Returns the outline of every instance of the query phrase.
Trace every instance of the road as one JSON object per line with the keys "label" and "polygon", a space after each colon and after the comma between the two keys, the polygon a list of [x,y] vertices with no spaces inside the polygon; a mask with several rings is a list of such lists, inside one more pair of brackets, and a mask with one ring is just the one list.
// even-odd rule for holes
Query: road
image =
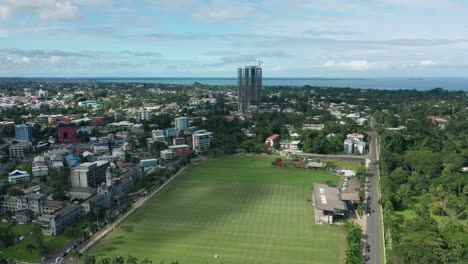
{"label": "road", "polygon": [[369,158],[371,162],[369,166],[369,175],[368,179],[370,186],[368,193],[369,200],[368,207],[370,214],[367,218],[366,222],[367,226],[366,229],[367,241],[370,246],[370,252],[368,252],[369,259],[368,263],[376,263],[374,264],[382,263],[382,256],[384,253],[382,246],[383,237],[382,236],[382,225],[381,227],[382,220],[381,207],[378,203],[379,198],[379,167],[377,163],[378,159],[377,138],[375,119],[371,119],[371,137]]}

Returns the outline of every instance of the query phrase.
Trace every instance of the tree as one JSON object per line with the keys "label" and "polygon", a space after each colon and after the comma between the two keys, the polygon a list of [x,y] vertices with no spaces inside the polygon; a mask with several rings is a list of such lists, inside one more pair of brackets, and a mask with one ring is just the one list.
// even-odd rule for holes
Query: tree
{"label": "tree", "polygon": [[28,243],[25,247],[25,248],[28,253],[31,260],[32,260],[32,254],[35,248],[36,250],[36,248],[33,244],[29,243]]}
{"label": "tree", "polygon": [[114,256],[113,261],[112,259],[112,264],[123,264],[125,263],[125,259],[121,256]]}
{"label": "tree", "polygon": [[137,258],[130,255],[130,256],[127,257],[126,264],[138,264],[138,260]]}
{"label": "tree", "polygon": [[140,264],[152,264],[152,262],[149,258],[145,258],[147,259],[142,260]]}
{"label": "tree", "polygon": [[86,264],[96,264],[96,259],[94,255],[85,255],[84,262]]}
{"label": "tree", "polygon": [[111,264],[111,259],[108,257],[104,256],[100,258],[98,262],[100,264]]}
{"label": "tree", "polygon": [[457,239],[457,240],[452,241],[450,245],[450,250],[453,255],[454,255],[457,260],[461,259],[461,258],[464,253],[464,245],[462,241]]}

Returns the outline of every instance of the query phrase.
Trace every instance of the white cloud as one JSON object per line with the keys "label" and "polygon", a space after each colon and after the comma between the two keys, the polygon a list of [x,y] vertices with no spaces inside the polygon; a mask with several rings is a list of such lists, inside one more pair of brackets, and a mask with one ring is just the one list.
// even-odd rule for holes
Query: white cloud
{"label": "white cloud", "polygon": [[80,17],[80,11],[78,7],[74,5],[69,1],[49,0],[0,0],[0,20],[5,20],[9,18],[16,12],[30,12],[38,14],[41,19],[48,20],[62,20],[66,21],[75,20]]}
{"label": "white cloud", "polygon": [[365,60],[361,60],[343,61],[327,60],[323,65],[324,67],[329,68],[358,71],[365,71],[370,69],[371,67],[370,63]]}
{"label": "white cloud", "polygon": [[54,6],[50,8],[44,9],[40,12],[40,17],[43,19],[50,20],[54,20],[69,21],[78,19],[80,16],[80,12],[78,8],[70,3],[71,2],[63,2],[65,3],[56,2]]}
{"label": "white cloud", "polygon": [[423,66],[430,66],[438,64],[432,60],[424,60],[420,62],[420,65]]}
{"label": "white cloud", "polygon": [[250,5],[237,2],[233,4],[227,1],[215,1],[215,2],[201,8],[195,12],[192,16],[193,20],[197,22],[204,23],[210,23],[228,21],[236,21],[254,15],[255,11],[254,7]]}
{"label": "white cloud", "polygon": [[1,6],[0,4],[0,21],[2,21],[7,20],[10,16],[10,9],[8,7],[4,6]]}

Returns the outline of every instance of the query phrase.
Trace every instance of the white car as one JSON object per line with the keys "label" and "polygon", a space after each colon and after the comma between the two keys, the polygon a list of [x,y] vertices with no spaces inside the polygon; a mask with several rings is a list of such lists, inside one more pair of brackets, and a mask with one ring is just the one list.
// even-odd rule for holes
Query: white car
{"label": "white car", "polygon": [[21,236],[19,239],[19,241],[22,241],[25,237],[26,236]]}

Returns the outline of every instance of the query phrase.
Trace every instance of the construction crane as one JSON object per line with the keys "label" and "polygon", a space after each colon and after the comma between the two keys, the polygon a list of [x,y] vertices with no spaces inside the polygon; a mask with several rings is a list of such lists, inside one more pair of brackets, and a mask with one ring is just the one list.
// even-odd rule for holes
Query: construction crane
{"label": "construction crane", "polygon": [[258,61],[259,68],[260,66],[261,68],[261,66],[263,62],[260,58]]}

